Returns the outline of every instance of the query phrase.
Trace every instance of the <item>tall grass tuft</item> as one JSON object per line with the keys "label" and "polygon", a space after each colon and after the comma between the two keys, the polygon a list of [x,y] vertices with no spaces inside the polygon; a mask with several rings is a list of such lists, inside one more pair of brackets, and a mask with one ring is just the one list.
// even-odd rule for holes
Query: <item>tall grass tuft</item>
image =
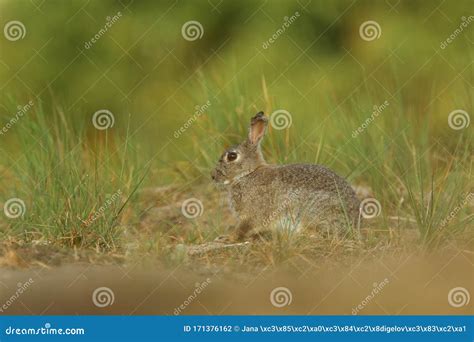
{"label": "tall grass tuft", "polygon": [[58,107],[52,110],[46,110],[39,104],[8,132],[8,150],[2,149],[0,157],[3,165],[0,190],[1,202],[5,203],[9,198],[20,198],[25,204],[23,216],[15,218],[7,218],[1,225],[0,233],[3,239],[7,236],[17,241],[95,248],[102,250],[109,250],[117,248],[117,242],[123,230],[124,218],[133,216],[130,199],[134,194],[137,186],[140,181],[137,156],[134,146],[128,138],[128,130],[120,133],[115,127],[104,130],[97,130],[90,120],[85,120],[83,116],[66,113]]}

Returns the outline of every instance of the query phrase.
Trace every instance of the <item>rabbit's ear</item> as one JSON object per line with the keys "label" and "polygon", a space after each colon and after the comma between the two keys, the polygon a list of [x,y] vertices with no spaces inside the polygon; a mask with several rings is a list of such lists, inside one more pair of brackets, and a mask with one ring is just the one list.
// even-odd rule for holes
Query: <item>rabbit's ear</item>
{"label": "rabbit's ear", "polygon": [[248,139],[250,143],[255,145],[259,143],[265,134],[266,128],[268,124],[268,120],[266,116],[265,116],[263,112],[258,112],[251,120]]}

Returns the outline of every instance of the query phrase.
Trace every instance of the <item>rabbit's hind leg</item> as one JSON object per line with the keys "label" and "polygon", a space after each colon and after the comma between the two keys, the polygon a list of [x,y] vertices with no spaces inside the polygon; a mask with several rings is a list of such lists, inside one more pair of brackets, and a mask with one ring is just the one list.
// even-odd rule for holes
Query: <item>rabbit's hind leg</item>
{"label": "rabbit's hind leg", "polygon": [[243,241],[248,233],[252,230],[253,230],[253,226],[250,220],[245,220],[241,222],[240,222],[237,227],[231,229],[233,230],[229,233],[229,234],[217,237],[214,241],[216,242],[227,243],[233,243]]}

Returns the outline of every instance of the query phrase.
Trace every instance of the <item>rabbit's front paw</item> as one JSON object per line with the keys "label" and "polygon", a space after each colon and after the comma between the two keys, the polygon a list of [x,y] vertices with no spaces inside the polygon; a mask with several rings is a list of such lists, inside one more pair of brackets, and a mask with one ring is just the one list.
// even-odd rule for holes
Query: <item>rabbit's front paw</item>
{"label": "rabbit's front paw", "polygon": [[226,244],[231,244],[237,242],[237,239],[235,235],[229,234],[231,235],[222,235],[213,240],[216,242]]}

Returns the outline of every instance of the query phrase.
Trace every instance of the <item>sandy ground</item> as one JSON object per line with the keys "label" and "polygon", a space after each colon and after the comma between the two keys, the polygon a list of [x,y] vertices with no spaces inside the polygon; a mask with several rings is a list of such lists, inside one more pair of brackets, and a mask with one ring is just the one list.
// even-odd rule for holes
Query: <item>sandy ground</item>
{"label": "sandy ground", "polygon": [[[443,254],[406,254],[396,258],[369,255],[339,262],[324,261],[302,268],[295,265],[294,269],[282,271],[263,267],[259,272],[239,274],[224,268],[179,266],[173,269],[163,269],[149,265],[119,265],[112,260],[109,265],[98,265],[85,261],[49,266],[42,263],[24,268],[0,267],[0,302],[1,314],[16,315],[98,314],[139,315],[172,315],[178,313],[184,315],[298,314],[302,315],[337,314],[349,315],[354,314],[474,314],[474,297],[468,303],[462,297],[457,298],[463,305],[456,308],[448,302],[449,291],[457,287],[463,287],[469,296],[474,295],[474,253],[468,250],[452,250]],[[109,290],[98,307],[94,302],[94,290],[106,286]],[[277,306],[272,304],[272,290],[282,287],[287,288],[273,299]],[[18,289],[26,283],[27,287],[18,296]]]}

